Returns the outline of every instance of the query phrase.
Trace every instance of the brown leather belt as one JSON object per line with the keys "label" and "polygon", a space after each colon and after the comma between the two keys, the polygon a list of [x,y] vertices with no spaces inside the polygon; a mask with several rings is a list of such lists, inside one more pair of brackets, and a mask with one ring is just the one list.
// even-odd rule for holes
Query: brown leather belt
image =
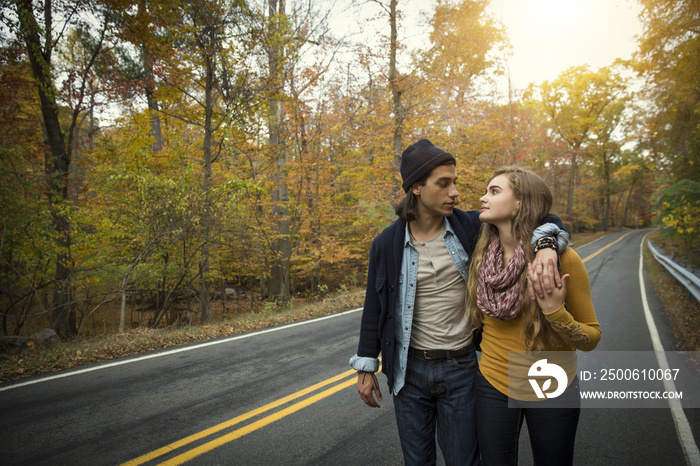
{"label": "brown leather belt", "polygon": [[423,350],[410,347],[408,351],[410,355],[418,356],[427,359],[450,359],[466,355],[469,352],[471,345],[465,347],[457,350]]}

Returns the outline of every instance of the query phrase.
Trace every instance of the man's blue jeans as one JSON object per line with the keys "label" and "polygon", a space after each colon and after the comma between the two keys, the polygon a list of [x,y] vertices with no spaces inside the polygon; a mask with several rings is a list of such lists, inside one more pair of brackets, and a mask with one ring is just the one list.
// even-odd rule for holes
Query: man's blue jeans
{"label": "man's blue jeans", "polygon": [[437,427],[437,437],[446,465],[479,465],[479,456],[477,446],[474,385],[477,368],[476,352],[473,345],[468,354],[452,359],[429,359],[409,354],[404,388],[394,397],[394,405],[399,434],[406,465],[434,465],[436,461],[435,437]]}

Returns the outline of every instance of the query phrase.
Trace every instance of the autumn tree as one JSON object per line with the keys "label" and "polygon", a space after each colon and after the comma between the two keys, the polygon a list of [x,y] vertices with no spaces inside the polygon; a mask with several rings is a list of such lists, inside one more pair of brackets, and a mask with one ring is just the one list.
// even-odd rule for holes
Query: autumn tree
{"label": "autumn tree", "polygon": [[[75,315],[72,308],[72,293],[71,222],[66,206],[70,176],[73,145],[79,118],[89,104],[85,100],[89,90],[89,82],[95,61],[106,45],[110,28],[110,14],[107,8],[93,7],[88,10],[88,5],[82,1],[46,2],[40,5],[30,0],[18,0],[14,2],[15,19],[10,25],[22,39],[37,87],[41,109],[41,116],[46,144],[45,163],[47,186],[47,197],[56,236],[56,257],[52,314],[52,326],[61,336],[70,336],[76,333]],[[60,77],[56,75],[55,52],[73,30],[82,35],[85,52],[80,63],[76,63],[73,69],[67,71],[71,82],[71,102],[61,102],[58,91]],[[71,106],[68,129],[63,128],[60,121],[62,103]]]}
{"label": "autumn tree", "polygon": [[290,190],[290,174],[298,162],[307,157],[308,146],[307,131],[308,102],[312,100],[311,95],[317,87],[321,76],[327,71],[330,52],[326,49],[327,40],[325,23],[311,1],[287,5],[286,0],[268,0],[262,17],[264,26],[261,43],[265,57],[265,84],[266,112],[265,116],[267,143],[262,149],[270,158],[272,170],[270,174],[271,221],[270,228],[260,229],[269,245],[270,275],[268,285],[268,295],[272,300],[286,301],[290,300],[291,270],[291,258],[294,251],[294,237],[304,220],[300,215],[298,194]]}
{"label": "autumn tree", "polygon": [[169,56],[174,38],[168,25],[177,23],[177,9],[173,7],[173,2],[157,0],[105,0],[113,3],[116,27],[115,34],[120,40],[98,65],[98,72],[106,79],[113,83],[111,93],[127,102],[145,99],[148,110],[152,140],[150,149],[157,153],[163,146],[163,138],[159,96],[159,87],[164,83],[156,70],[161,69],[162,58]]}
{"label": "autumn tree", "polygon": [[203,94],[203,100],[199,100],[204,112],[203,125],[204,135],[202,145],[202,188],[204,195],[202,218],[203,229],[201,257],[199,266],[200,284],[200,309],[202,322],[212,321],[208,283],[210,268],[211,210],[212,159],[214,146],[213,133],[224,123],[232,119],[227,107],[239,102],[241,89],[236,89],[236,84],[242,85],[243,81],[231,75],[222,58],[227,31],[231,30],[239,7],[243,6],[243,1],[235,0],[231,3],[217,0],[196,0],[188,3],[184,17],[189,19],[188,23],[193,27],[194,45],[199,57],[202,69],[199,93]]}
{"label": "autumn tree", "polygon": [[614,102],[620,99],[626,88],[623,82],[608,68],[602,68],[597,72],[591,71],[588,66],[571,67],[552,81],[545,81],[538,87],[539,98],[553,130],[569,146],[570,162],[566,215],[571,222],[574,204],[574,194],[579,166],[585,150],[591,141],[592,135],[602,127],[604,114]]}
{"label": "autumn tree", "polygon": [[[199,263],[199,287],[200,315],[203,322],[211,321],[209,280],[210,276],[210,251],[212,238],[218,234],[214,230],[211,191],[214,187],[212,177],[212,165],[221,150],[221,143],[225,136],[220,129],[238,118],[233,109],[247,107],[252,94],[247,82],[245,67],[239,64],[240,56],[231,45],[232,39],[245,12],[245,3],[237,0],[190,0],[167,5],[154,1],[139,1],[136,17],[124,19],[130,26],[123,35],[139,46],[140,54],[136,61],[142,69],[142,86],[147,98],[155,147],[160,148],[163,143],[157,135],[161,132],[160,118],[164,115],[177,119],[190,126],[201,129],[200,145],[201,183],[202,201],[198,214],[200,218]],[[159,28],[150,28],[142,10],[148,6],[158,20]],[[169,47],[158,45],[158,38],[167,43]],[[154,64],[158,65],[158,72],[154,72]]]}
{"label": "autumn tree", "polygon": [[[620,182],[622,188],[619,201],[622,205],[622,215],[619,225],[626,226],[632,225],[638,229],[642,224],[641,218],[644,211],[648,210],[649,200],[650,196],[647,195],[653,185],[653,162],[635,151],[629,151],[623,150],[621,154],[621,158],[619,166],[615,172],[614,175]],[[631,222],[630,218],[634,218],[634,222]]]}
{"label": "autumn tree", "polygon": [[[477,82],[486,78],[488,71],[497,65],[502,47],[506,45],[506,37],[502,28],[487,12],[488,1],[480,0],[438,0],[433,12],[427,16],[428,41],[414,56],[417,84],[410,94],[412,111],[411,126],[418,135],[429,134],[440,144],[459,156],[458,170],[474,169],[473,162],[481,163],[482,155],[490,166],[506,135],[496,127],[500,124],[498,116]],[[474,179],[475,173],[464,172],[459,175],[465,181]]]}
{"label": "autumn tree", "polygon": [[650,127],[649,136],[654,141],[644,145],[663,158],[675,180],[687,179],[700,181],[700,93],[698,89],[698,77],[700,73],[700,3],[695,0],[640,0],[643,9],[640,15],[644,30],[639,39],[639,47],[633,63],[634,67],[646,81],[644,92],[649,104],[644,109]]}
{"label": "autumn tree", "polygon": [[43,315],[49,305],[42,309],[50,284],[50,266],[52,262],[48,248],[52,236],[52,228],[43,190],[45,148],[43,144],[43,129],[37,115],[40,109],[35,82],[19,41],[3,42],[0,51],[0,93],[3,97],[3,104],[0,108],[0,200],[0,294],[0,335],[19,334],[27,323],[31,323],[33,315]]}
{"label": "autumn tree", "polygon": [[292,252],[288,188],[285,172],[287,160],[287,154],[284,131],[284,93],[286,81],[285,64],[288,45],[291,38],[290,24],[286,12],[286,0],[267,0],[267,25],[265,49],[267,54],[270,89],[268,122],[269,144],[274,162],[274,184],[272,193],[273,215],[276,224],[271,243],[272,262],[269,286],[270,286],[270,297],[286,301],[290,299],[290,260]]}
{"label": "autumn tree", "polygon": [[[398,40],[398,23],[400,18],[398,8],[398,0],[389,0],[388,10],[390,30],[389,65],[389,84],[392,96],[392,112],[394,116],[393,141],[394,167],[395,172],[399,172],[401,155],[403,149],[403,121],[405,117],[404,103],[402,101],[403,90],[399,80],[399,74],[397,66]],[[386,9],[385,5],[380,3],[381,6]]]}
{"label": "autumn tree", "polygon": [[613,175],[619,166],[622,147],[621,141],[616,140],[614,133],[621,124],[625,102],[622,98],[607,107],[606,111],[601,116],[601,121],[594,133],[595,141],[590,150],[594,164],[594,169],[600,181],[599,189],[602,207],[601,212],[601,229],[607,232],[611,220],[612,210],[611,199],[617,188]]}
{"label": "autumn tree", "polygon": [[426,84],[437,88],[441,98],[436,102],[439,106],[448,105],[452,102],[451,107],[457,107],[469,102],[470,96],[474,90],[474,81],[489,69],[495,66],[500,49],[505,45],[506,36],[502,28],[487,12],[489,0],[439,0],[429,21],[430,33],[430,45],[421,55],[421,66]]}

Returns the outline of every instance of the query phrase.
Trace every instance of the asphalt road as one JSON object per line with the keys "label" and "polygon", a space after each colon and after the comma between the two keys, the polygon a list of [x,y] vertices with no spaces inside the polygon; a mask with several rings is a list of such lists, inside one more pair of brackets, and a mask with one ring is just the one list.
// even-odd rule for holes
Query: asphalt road
{"label": "asphalt road", "polygon": [[[351,311],[335,316],[169,350],[0,385],[0,465],[112,465],[121,464],[266,465],[396,465],[403,464],[391,400],[381,375],[385,398],[380,410],[368,408],[360,401],[354,386],[355,378],[347,363],[356,348],[360,311]],[[650,351],[654,349],[645,317],[639,283],[640,244],[646,232],[615,233],[577,249],[589,270],[595,306],[602,330],[602,339],[596,351]],[[577,438],[576,463],[582,465],[676,465],[689,464],[670,409],[605,409],[583,409]],[[650,285],[646,282],[647,299],[664,350],[677,350],[670,328]],[[691,432],[685,443],[692,457],[694,441],[700,431],[700,409],[684,409]],[[521,464],[531,464],[526,432],[521,439]]]}

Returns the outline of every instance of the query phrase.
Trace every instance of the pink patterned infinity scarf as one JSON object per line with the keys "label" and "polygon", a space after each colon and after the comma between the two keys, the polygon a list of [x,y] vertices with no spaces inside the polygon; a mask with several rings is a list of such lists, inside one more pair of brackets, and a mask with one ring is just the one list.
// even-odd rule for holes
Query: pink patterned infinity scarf
{"label": "pink patterned infinity scarf", "polygon": [[494,237],[490,242],[484,254],[483,261],[480,267],[477,286],[477,305],[484,313],[490,317],[506,321],[514,319],[520,311],[524,297],[520,277],[526,265],[526,261],[522,244],[518,243],[514,255],[503,269],[503,249],[498,237]]}

